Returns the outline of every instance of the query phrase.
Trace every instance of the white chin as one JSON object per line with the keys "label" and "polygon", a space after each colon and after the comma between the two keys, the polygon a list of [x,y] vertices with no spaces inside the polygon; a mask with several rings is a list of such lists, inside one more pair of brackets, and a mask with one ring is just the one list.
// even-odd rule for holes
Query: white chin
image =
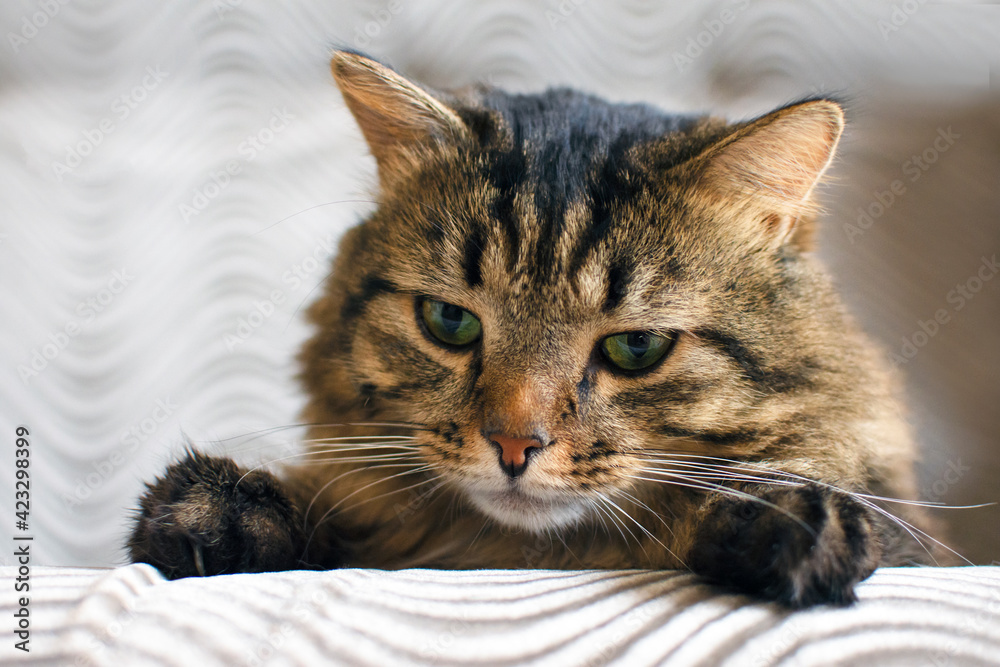
{"label": "white chin", "polygon": [[483,493],[482,491],[466,493],[476,508],[484,514],[502,524],[535,532],[543,532],[550,529],[561,528],[578,522],[586,512],[583,503],[548,500],[528,495],[516,490]]}

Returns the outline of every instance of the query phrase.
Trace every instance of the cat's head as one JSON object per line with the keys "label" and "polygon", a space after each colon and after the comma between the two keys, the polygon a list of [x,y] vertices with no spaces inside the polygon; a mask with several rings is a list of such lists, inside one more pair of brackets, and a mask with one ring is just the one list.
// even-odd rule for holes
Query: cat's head
{"label": "cat's head", "polygon": [[800,412],[824,380],[823,353],[837,347],[835,327],[821,305],[839,311],[820,274],[803,257],[803,217],[812,213],[811,191],[831,161],[843,124],[842,110],[832,101],[814,100],[791,105],[754,121],[732,125],[709,118],[672,116],[643,105],[616,105],[567,90],[520,96],[483,88],[447,95],[430,92],[370,59],[341,51],[332,59],[335,78],[379,165],[378,210],[345,236],[327,293],[311,310],[319,331],[303,355],[313,418],[328,420],[348,415],[415,424],[425,460],[482,513],[506,525],[542,530],[580,520],[599,497],[625,492],[641,498],[657,482],[642,473],[650,457],[663,450],[742,456],[775,445],[768,429]]}

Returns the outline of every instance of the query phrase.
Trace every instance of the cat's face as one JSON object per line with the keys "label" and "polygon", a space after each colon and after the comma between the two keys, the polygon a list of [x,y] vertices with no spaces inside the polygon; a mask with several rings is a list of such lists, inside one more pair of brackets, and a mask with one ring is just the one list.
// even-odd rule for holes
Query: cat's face
{"label": "cat's face", "polygon": [[382,185],[377,212],[344,240],[330,295],[313,310],[322,329],[305,363],[330,370],[307,369],[306,380],[314,394],[337,393],[339,403],[354,399],[368,417],[416,425],[424,459],[482,513],[506,525],[541,530],[579,521],[599,502],[625,494],[642,499],[649,457],[662,450],[737,455],[754,441],[745,424],[767,424],[760,411],[783,415],[780,404],[762,407],[759,395],[792,393],[809,387],[808,363],[777,348],[793,335],[787,322],[800,306],[798,253],[790,240],[795,219],[807,209],[809,191],[828,163],[841,128],[839,110],[827,101],[791,108],[738,130],[715,122],[667,116],[646,108],[621,108],[565,92],[517,99],[490,91],[444,102],[368,61],[346,54],[334,71],[379,163]]}

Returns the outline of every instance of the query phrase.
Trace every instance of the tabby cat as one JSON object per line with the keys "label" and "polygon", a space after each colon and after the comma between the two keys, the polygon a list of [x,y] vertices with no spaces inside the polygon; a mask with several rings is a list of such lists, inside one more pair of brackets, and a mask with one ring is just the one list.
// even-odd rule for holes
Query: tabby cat
{"label": "tabby cat", "polygon": [[317,331],[301,353],[310,451],[278,476],[192,451],[147,488],[129,546],[132,560],[154,564],[169,578],[301,568],[686,568],[726,588],[795,606],[852,601],[855,585],[879,566],[917,562],[924,517],[912,507],[887,511],[880,497],[914,498],[913,446],[887,365],[846,314],[827,277],[809,253],[816,185],[831,162],[844,124],[841,107],[826,98],[792,104],[752,121],[729,124],[714,117],[669,115],[642,104],[614,104],[567,89],[518,96],[483,86],[445,95],[428,90],[363,55],[337,51],[332,60],[333,75],[378,164],[377,209],[344,237],[324,293],[308,311]]}

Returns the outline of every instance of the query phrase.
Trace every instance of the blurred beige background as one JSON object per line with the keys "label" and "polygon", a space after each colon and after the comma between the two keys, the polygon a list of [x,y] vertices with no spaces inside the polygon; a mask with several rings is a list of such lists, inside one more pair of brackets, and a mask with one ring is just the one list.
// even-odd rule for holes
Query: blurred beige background
{"label": "blurred beige background", "polygon": [[[569,84],[616,99],[648,101],[669,109],[748,117],[802,96],[829,93],[848,103],[850,123],[826,198],[820,251],[863,327],[901,360],[924,457],[921,476],[925,498],[956,505],[1000,501],[1000,349],[1000,284],[989,265],[1000,246],[1000,9],[995,3],[764,0],[676,1],[519,0],[467,2],[383,0],[267,3],[250,0],[155,3],[11,0],[0,7],[0,312],[0,438],[26,423],[33,432],[33,526],[38,564],[107,565],[122,562],[121,545],[138,490],[178,451],[183,433],[210,449],[217,440],[246,460],[266,460],[293,451],[294,430],[250,441],[246,435],[295,422],[302,399],[293,380],[295,349],[308,333],[298,317],[325,272],[319,269],[340,233],[363,213],[374,166],[327,73],[327,52],[334,44],[361,49],[432,85],[446,88],[483,80],[522,91]],[[939,510],[952,527],[951,544],[977,564],[1000,560],[1000,509]],[[13,475],[0,473],[0,504],[13,506]],[[12,469],[12,449],[1,448],[0,471]]]}

